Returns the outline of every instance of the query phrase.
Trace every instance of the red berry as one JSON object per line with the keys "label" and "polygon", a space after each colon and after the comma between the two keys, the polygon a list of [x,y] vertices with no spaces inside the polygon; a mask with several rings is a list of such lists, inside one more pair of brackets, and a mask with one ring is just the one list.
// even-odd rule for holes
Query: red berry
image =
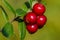
{"label": "red berry", "polygon": [[25,22],[27,23],[34,24],[36,21],[36,15],[32,12],[31,12],[27,13],[27,15],[25,17]]}
{"label": "red berry", "polygon": [[33,7],[33,11],[38,15],[43,15],[45,11],[46,10],[44,5],[39,3],[36,3]]}
{"label": "red berry", "polygon": [[43,16],[38,16],[37,19],[37,25],[40,27],[44,26],[44,24],[45,24],[47,20],[46,16],[42,15]]}
{"label": "red berry", "polygon": [[32,24],[34,25],[28,24],[27,23],[27,28],[28,32],[33,33],[35,33],[36,32],[38,28],[37,24]]}

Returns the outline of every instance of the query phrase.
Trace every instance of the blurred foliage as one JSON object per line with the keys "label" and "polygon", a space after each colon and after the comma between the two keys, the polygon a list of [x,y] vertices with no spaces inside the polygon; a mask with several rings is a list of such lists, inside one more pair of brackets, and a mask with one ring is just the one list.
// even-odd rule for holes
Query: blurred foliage
{"label": "blurred foliage", "polygon": [[[46,25],[44,27],[38,30],[35,34],[30,34],[28,32],[26,32],[26,37],[25,37],[25,40],[60,40],[60,0],[42,0],[42,1],[45,1],[48,4],[46,5],[46,11],[45,14],[47,16],[47,19],[48,19]],[[12,6],[14,8],[15,11],[17,8],[22,8],[22,7],[24,3],[26,0],[7,0]],[[3,4],[3,0],[0,0],[0,5],[2,5],[6,11],[9,17],[10,22],[14,18],[14,16],[12,13],[8,8],[6,8],[6,6]],[[19,35],[18,34],[17,22],[16,23],[13,23],[14,26],[16,26],[14,27],[15,35],[13,35],[13,37],[10,38],[10,40],[19,40]],[[3,17],[2,10],[0,9],[0,29],[2,29],[4,25],[6,22],[3,16]],[[2,33],[0,33],[0,40],[9,40],[3,36]],[[15,37],[16,39],[14,39]],[[15,36],[15,35],[17,35]]]}

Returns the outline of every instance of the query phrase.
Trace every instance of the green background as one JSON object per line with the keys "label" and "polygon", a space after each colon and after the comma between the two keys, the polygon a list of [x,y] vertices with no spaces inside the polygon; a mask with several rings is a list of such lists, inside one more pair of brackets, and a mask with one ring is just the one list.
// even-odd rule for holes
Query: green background
{"label": "green background", "polygon": [[[44,24],[44,27],[40,29],[34,34],[29,34],[27,31],[26,34],[25,40],[60,40],[60,0],[41,0],[44,1],[48,4],[46,6],[46,10],[45,14],[47,17],[47,22],[45,26]],[[16,34],[12,35],[12,37],[8,39],[2,35],[1,31],[0,34],[0,40],[19,40],[18,29],[18,23],[16,22],[11,23],[13,24],[14,28],[14,33]],[[21,8],[24,3],[26,0],[7,0],[12,6],[16,11],[17,8]],[[4,5],[2,0],[0,0],[0,5],[2,5],[6,11],[9,17],[9,21],[13,20],[14,16],[12,12]],[[1,30],[6,22],[6,21],[2,13],[2,10],[0,8],[0,30]]]}

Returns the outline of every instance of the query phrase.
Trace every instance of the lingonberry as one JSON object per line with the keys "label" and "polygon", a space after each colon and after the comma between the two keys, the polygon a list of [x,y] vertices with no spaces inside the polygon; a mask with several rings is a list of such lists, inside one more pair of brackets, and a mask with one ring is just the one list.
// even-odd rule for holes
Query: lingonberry
{"label": "lingonberry", "polygon": [[34,24],[36,22],[36,18],[37,18],[35,14],[32,12],[28,12],[25,17],[25,22],[30,24]]}
{"label": "lingonberry", "polygon": [[27,29],[29,33],[35,33],[36,32],[38,28],[37,24],[32,24],[34,25],[28,24],[27,25]]}
{"label": "lingonberry", "polygon": [[44,27],[44,23],[45,24],[47,20],[46,16],[42,15],[43,16],[38,16],[37,19],[37,25],[41,28],[43,25]]}
{"label": "lingonberry", "polygon": [[40,15],[44,14],[44,13],[46,9],[44,5],[40,3],[36,3],[33,7],[33,11],[38,15]]}

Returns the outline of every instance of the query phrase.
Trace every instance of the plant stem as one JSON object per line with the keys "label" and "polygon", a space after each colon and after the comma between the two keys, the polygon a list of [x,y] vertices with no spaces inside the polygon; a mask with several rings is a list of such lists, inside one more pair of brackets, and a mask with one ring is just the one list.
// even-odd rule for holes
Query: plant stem
{"label": "plant stem", "polygon": [[11,21],[11,23],[15,21],[24,21],[22,17],[20,16],[16,17]]}
{"label": "plant stem", "polygon": [[[11,22],[12,24],[13,21],[17,21],[21,19],[22,20],[24,20],[20,17],[22,16],[17,16],[19,17],[14,17],[14,18]],[[8,16],[6,12],[2,6],[0,4],[0,7],[5,14],[5,16],[8,22]]]}

